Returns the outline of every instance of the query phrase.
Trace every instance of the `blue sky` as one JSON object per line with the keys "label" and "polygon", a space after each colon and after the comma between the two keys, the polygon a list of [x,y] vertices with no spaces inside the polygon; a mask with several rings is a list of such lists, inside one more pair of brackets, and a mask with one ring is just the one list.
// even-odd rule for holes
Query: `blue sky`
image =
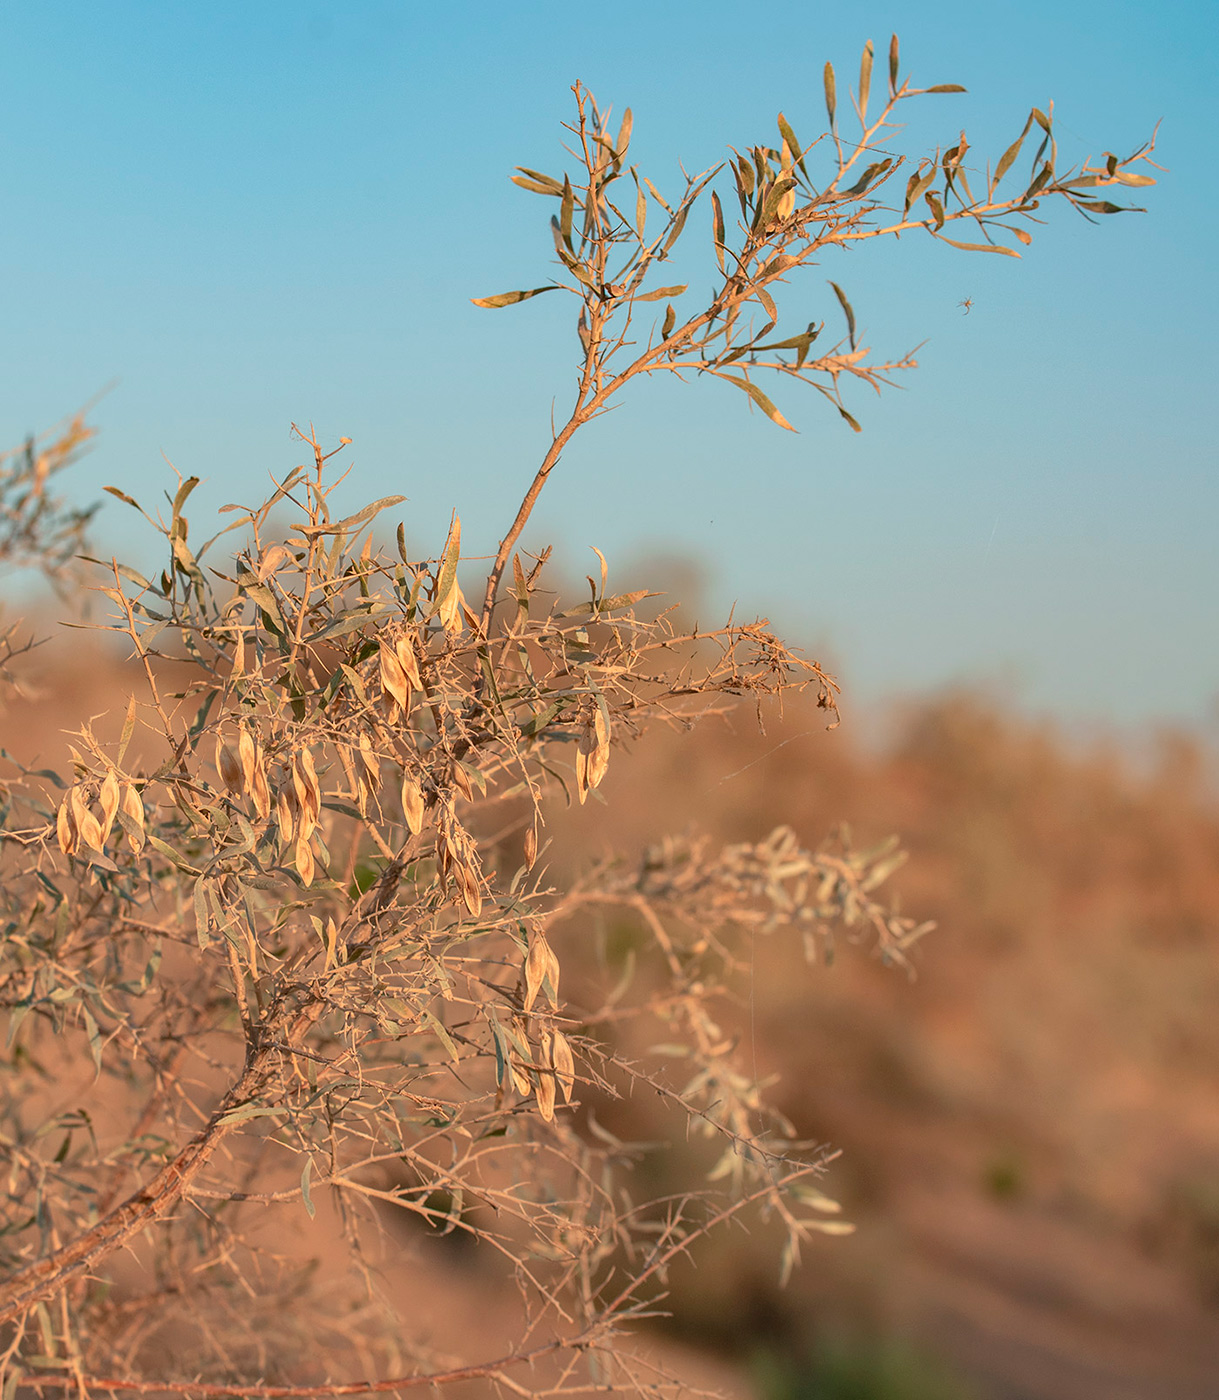
{"label": "blue sky", "polygon": [[[118,483],[148,504],[171,479],[163,458],[205,479],[202,510],[252,495],[299,458],[288,424],[312,421],[325,439],[353,438],[351,501],[398,490],[413,547],[435,553],[455,505],[472,554],[493,550],[573,384],[576,342],[568,308],[555,296],[497,313],[473,309],[468,299],[550,277],[549,204],[508,184],[514,164],[561,171],[560,132],[576,77],[635,120],[634,158],[662,189],[736,145],[772,140],[780,108],[802,136],[821,129],[823,61],[854,77],[863,40],[901,35],[904,68],[922,83],[963,82],[969,95],[922,99],[901,142],[915,153],[966,130],[976,153],[998,156],[1033,106],[1055,101],[1064,159],[1134,148],[1162,118],[1158,156],[1171,171],[1145,199],[1150,211],[1088,226],[1063,208],[1018,263],[905,241],[834,258],[789,289],[792,324],[833,314],[826,278],[845,285],[872,346],[898,352],[927,341],[903,390],[850,401],[865,430],[858,438],[808,396],[780,400],[800,435],[781,433],[720,386],[646,386],[569,453],[545,497],[529,542],[560,541],[567,566],[582,574],[599,545],[622,587],[648,583],[642,561],[659,551],[696,560],[705,572],[703,622],[730,607],[769,614],[794,640],[829,651],[853,695],[866,702],[964,680],[985,681],[1025,707],[1075,721],[1203,720],[1219,692],[1219,482],[1209,408],[1216,380],[1215,182],[1205,171],[1217,27],[1213,5],[1096,3],[807,5],[753,12],[718,1],[613,5],[365,2],[121,3],[5,7],[0,159],[7,214],[0,232],[0,439],[13,443],[118,381],[94,415],[102,437],[74,484],[83,498]],[[138,558],[148,544],[115,502],[101,516],[102,546]]]}

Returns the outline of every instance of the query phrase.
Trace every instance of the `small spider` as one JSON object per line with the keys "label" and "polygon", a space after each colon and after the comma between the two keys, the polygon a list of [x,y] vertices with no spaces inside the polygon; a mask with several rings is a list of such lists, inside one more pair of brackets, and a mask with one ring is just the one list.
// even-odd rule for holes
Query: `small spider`
{"label": "small spider", "polygon": [[963,308],[963,314],[968,315],[974,303],[972,298],[967,298],[957,303],[957,305]]}

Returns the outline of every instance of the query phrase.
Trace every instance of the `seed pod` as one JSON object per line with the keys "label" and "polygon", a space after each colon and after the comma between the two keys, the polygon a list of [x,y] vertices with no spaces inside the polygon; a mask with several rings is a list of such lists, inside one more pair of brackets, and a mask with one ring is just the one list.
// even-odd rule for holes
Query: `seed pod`
{"label": "seed pod", "polygon": [[558,993],[560,974],[561,970],[558,958],[550,944],[545,943],[546,961],[545,965],[544,976],[549,978],[551,987],[551,1003],[557,1010],[558,1004]]}
{"label": "seed pod", "polygon": [[551,1058],[558,1086],[562,1092],[565,1102],[570,1103],[575,1080],[574,1067],[574,1057],[567,1039],[561,1032],[556,1030],[553,1034],[551,1050]]}
{"label": "seed pod", "polygon": [[454,784],[467,800],[473,800],[473,786],[469,775],[462,764],[458,760],[454,760],[451,766],[451,773]]}
{"label": "seed pod", "polygon": [[536,1098],[539,1112],[545,1122],[553,1121],[556,1097],[556,1084],[551,1059],[549,1042],[551,1038],[549,1032],[543,1031],[541,1036],[542,1044],[541,1066],[536,1071]]}
{"label": "seed pod", "polygon": [[100,798],[103,813],[102,830],[103,841],[108,838],[113,826],[114,819],[120,804],[120,790],[117,776],[112,768],[107,774],[101,785]]}
{"label": "seed pod", "polygon": [[217,752],[217,767],[223,783],[230,793],[238,796],[242,794],[243,782],[241,767],[237,757],[227,745],[218,741]]}
{"label": "seed pod", "polygon": [[598,786],[602,780],[608,767],[609,751],[609,727],[599,706],[591,721],[585,727],[578,742],[576,760],[576,773],[578,798],[582,805],[585,801],[588,791]]}
{"label": "seed pod", "polygon": [[244,727],[239,733],[238,752],[245,784],[248,791],[251,786],[256,759],[256,747],[254,739]]}
{"label": "seed pod", "polygon": [[251,793],[259,819],[265,820],[269,817],[271,805],[269,789],[265,765],[261,750],[256,755],[251,782]]}
{"label": "seed pod", "polygon": [[79,840],[93,849],[100,851],[103,844],[103,839],[100,825],[90,809],[84,790],[78,783],[69,791],[69,799],[72,821]]}
{"label": "seed pod", "polygon": [[306,838],[313,832],[320,809],[320,788],[309,749],[304,747],[294,760],[292,773],[299,814],[299,835]]}
{"label": "seed pod", "polygon": [[422,829],[424,820],[424,805],[423,796],[419,785],[409,773],[403,777],[401,792],[401,800],[406,823],[412,835],[418,835]]}
{"label": "seed pod", "polygon": [[57,841],[63,853],[70,856],[74,853],[78,845],[78,836],[71,808],[69,795],[64,798],[58,810],[56,824]]}
{"label": "seed pod", "polygon": [[407,680],[413,688],[419,690],[423,689],[422,680],[414,645],[410,635],[404,635],[398,639],[395,645],[395,655]]}
{"label": "seed pod", "polygon": [[383,691],[390,696],[404,711],[408,708],[410,696],[410,685],[393,647],[386,639],[382,638],[380,645],[380,675]]}
{"label": "seed pod", "polygon": [[132,784],[124,784],[122,793],[121,810],[139,832],[138,838],[133,830],[127,829],[128,842],[132,851],[138,853],[144,846],[145,810],[140,794]]}
{"label": "seed pod", "polygon": [[535,827],[530,827],[526,832],[524,840],[524,855],[527,869],[532,870],[537,854],[537,835]]}
{"label": "seed pod", "polygon": [[380,787],[380,764],[373,750],[371,739],[366,731],[361,731],[359,738],[359,752],[361,761],[367,774],[370,788],[375,791]]}
{"label": "seed pod", "polygon": [[533,1088],[533,1084],[514,1045],[509,1052],[508,1061],[512,1079],[517,1090],[523,1097],[527,1097]]}
{"label": "seed pod", "polygon": [[539,935],[532,939],[526,956],[524,968],[525,980],[525,992],[522,1005],[526,1012],[531,1010],[549,968],[550,951],[545,939]]}
{"label": "seed pod", "polygon": [[470,866],[462,864],[457,867],[458,878],[460,883],[464,902],[471,917],[477,919],[481,913],[482,903],[481,883],[477,874]]}
{"label": "seed pod", "polygon": [[315,859],[308,838],[303,834],[297,838],[295,849],[295,861],[298,873],[303,884],[307,887],[312,883],[315,873]]}
{"label": "seed pod", "polygon": [[277,800],[277,820],[281,841],[286,845],[292,841],[295,829],[295,815],[296,801],[294,791],[285,787],[279,792]]}

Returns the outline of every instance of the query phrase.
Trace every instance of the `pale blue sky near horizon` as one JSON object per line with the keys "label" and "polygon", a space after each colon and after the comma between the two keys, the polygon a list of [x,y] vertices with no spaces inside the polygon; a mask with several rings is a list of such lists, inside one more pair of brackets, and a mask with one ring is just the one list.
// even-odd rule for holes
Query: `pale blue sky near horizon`
{"label": "pale blue sky near horizon", "polygon": [[[660,553],[691,559],[704,571],[702,616],[767,613],[792,639],[830,654],[854,698],[865,703],[960,682],[981,683],[1068,723],[1213,722],[1219,685],[1219,480],[1214,443],[1217,185],[1209,169],[1209,81],[1219,58],[1217,11],[1207,3],[876,4],[748,13],[728,3],[435,5],[388,0],[88,4],[67,0],[0,13],[0,163],[8,213],[0,233],[0,441],[13,444],[118,381],[92,415],[101,437],[71,487],[84,500],[117,483],[148,504],[173,480],[162,456],[203,479],[196,518],[229,500],[248,500],[301,456],[288,424],[313,422],[326,441],[352,437],[350,501],[399,491],[413,548],[435,553],[456,506],[470,553],[492,552],[572,390],[577,346],[571,310],[557,295],[492,313],[468,300],[551,277],[550,204],[508,183],[516,163],[558,172],[573,80],[636,116],[633,157],[663,190],[737,146],[773,140],[779,109],[802,135],[822,129],[824,60],[853,85],[862,43],[900,33],[904,68],[921,83],[963,82],[969,95],[920,99],[898,144],[915,154],[966,129],[976,155],[997,157],[1036,106],[1054,100],[1064,161],[1134,148],[1162,120],[1157,158],[1171,170],[1141,200],[1150,210],[1087,224],[1062,207],[1019,262],[906,241],[830,258],[787,292],[791,325],[835,315],[829,277],[850,293],[868,344],[898,353],[926,341],[901,391],[848,394],[865,431],[857,437],[810,395],[775,394],[800,434],[781,433],[722,385],[646,385],[583,437],[557,471],[527,541],[561,540],[564,566],[578,577],[600,546],[622,587],[647,584],[643,561]],[[109,498],[98,525],[101,548],[147,559],[148,540]]]}

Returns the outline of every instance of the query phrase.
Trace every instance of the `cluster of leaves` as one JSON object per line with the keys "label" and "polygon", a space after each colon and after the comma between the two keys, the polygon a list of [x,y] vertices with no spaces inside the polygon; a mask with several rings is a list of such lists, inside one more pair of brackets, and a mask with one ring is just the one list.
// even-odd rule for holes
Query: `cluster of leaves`
{"label": "cluster of leaves", "polygon": [[95,508],[77,508],[50,490],[51,479],[78,460],[95,433],[81,412],[39,438],[31,437],[19,448],[0,454],[0,569],[37,568],[52,582],[63,582],[84,545],[85,531]]}
{"label": "cluster of leaves", "polygon": [[[852,106],[859,132],[849,137],[840,130],[836,75],[828,62],[823,73],[829,130],[804,145],[780,112],[777,145],[754,145],[687,181],[677,198],[668,199],[628,161],[633,122],[628,108],[616,132],[587,90],[577,84],[573,155],[582,168],[575,182],[519,166],[515,184],[560,203],[551,222],[556,253],[567,280],[476,300],[476,305],[498,309],[561,288],[579,299],[578,329],[586,363],[574,419],[596,414],[623,385],[639,373],[708,374],[735,386],[780,427],[793,427],[757,384],[758,370],[801,383],[824,395],[856,432],[860,426],[841,398],[843,375],[878,389],[894,371],[914,367],[913,355],[880,362],[858,343],[855,311],[840,285],[830,283],[845,319],[847,336],[818,354],[812,350],[826,326],[812,321],[796,334],[774,339],[780,315],[776,294],[796,270],[818,262],[827,250],[918,231],[956,249],[1020,256],[1008,239],[1028,245],[1047,200],[1057,196],[1085,217],[1123,212],[1128,208],[1094,196],[1098,189],[1148,186],[1155,180],[1143,171],[1155,146],[1151,140],[1123,160],[1106,151],[1099,163],[1061,170],[1051,114],[1033,107],[1021,133],[992,168],[977,169],[964,131],[949,147],[915,160],[890,148],[898,105],[923,95],[965,92],[957,83],[918,88],[901,75],[896,35],[889,47],[888,93],[878,112],[870,115],[873,45],[865,45]],[[717,274],[710,298],[692,313],[677,306],[689,285],[654,286],[704,192],[708,194]],[[646,304],[663,301],[666,309],[640,349],[636,320]],[[1033,131],[1040,137],[1030,163],[1019,173],[1024,144]],[[714,183],[726,171],[733,185],[722,197]],[[975,242],[955,235],[968,228]],[[735,223],[724,213],[735,204]]]}

